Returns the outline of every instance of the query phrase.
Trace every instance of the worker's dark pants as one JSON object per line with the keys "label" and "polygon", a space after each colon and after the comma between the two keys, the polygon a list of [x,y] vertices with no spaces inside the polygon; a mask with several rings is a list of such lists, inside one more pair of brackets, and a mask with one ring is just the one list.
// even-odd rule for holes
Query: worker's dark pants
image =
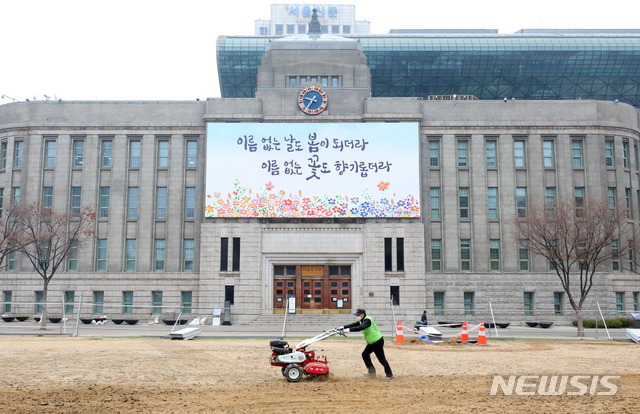
{"label": "worker's dark pants", "polygon": [[365,348],[361,355],[366,367],[367,367],[369,373],[374,373],[376,372],[375,368],[372,363],[371,356],[370,358],[371,352],[375,354],[378,360],[383,366],[387,377],[392,377],[393,375],[392,371],[385,357],[384,348],[384,338],[382,338],[376,342],[372,344],[368,344]]}

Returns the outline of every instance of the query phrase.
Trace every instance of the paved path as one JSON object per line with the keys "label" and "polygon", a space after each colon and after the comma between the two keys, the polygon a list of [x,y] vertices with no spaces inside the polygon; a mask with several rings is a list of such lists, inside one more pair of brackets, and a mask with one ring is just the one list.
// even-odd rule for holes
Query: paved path
{"label": "paved path", "polygon": [[[173,327],[163,323],[150,325],[146,322],[140,322],[135,325],[117,325],[110,322],[102,326],[80,323],[78,327],[78,337],[163,337],[168,336]],[[547,329],[522,326],[510,326],[505,329],[486,329],[486,335],[489,340],[497,338],[506,339],[518,338],[541,339],[561,339],[576,340],[576,328],[571,326],[553,326]],[[197,327],[201,329],[203,338],[276,338],[282,335],[282,326],[268,325],[264,326],[244,325],[216,326],[206,325]],[[74,336],[76,328],[75,322],[71,323],[67,322],[65,331],[61,323],[47,323],[47,330],[41,330],[38,324],[32,321],[7,323],[0,321],[0,336],[47,336],[59,335]],[[285,337],[305,338],[314,336],[331,327],[319,327],[304,325],[288,326]],[[585,340],[610,340],[604,328],[597,329],[585,329]],[[612,339],[627,340],[625,329],[610,329],[609,334]],[[438,328],[444,337],[452,337],[460,332],[460,328],[443,328]],[[393,330],[388,326],[382,325],[381,330],[387,338],[393,337]],[[348,334],[348,337],[361,339],[362,334],[358,333]],[[474,339],[477,335],[477,329],[469,332],[470,338]],[[405,331],[405,337],[418,337],[414,333]],[[181,328],[188,327],[182,324]]]}

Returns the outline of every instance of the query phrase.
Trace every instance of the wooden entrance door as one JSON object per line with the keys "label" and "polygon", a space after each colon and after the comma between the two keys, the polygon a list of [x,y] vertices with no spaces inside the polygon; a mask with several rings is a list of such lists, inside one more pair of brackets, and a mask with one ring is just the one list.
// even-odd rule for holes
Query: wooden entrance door
{"label": "wooden entrance door", "polygon": [[274,313],[281,313],[285,311],[287,298],[296,295],[296,309],[301,313],[350,313],[351,307],[351,265],[274,265],[273,301]]}
{"label": "wooden entrance door", "polygon": [[326,304],[324,298],[324,291],[323,287],[324,283],[324,266],[318,265],[320,266],[301,266],[302,299],[301,308],[307,310],[313,310],[315,311],[310,313],[322,313],[322,309],[326,309]]}

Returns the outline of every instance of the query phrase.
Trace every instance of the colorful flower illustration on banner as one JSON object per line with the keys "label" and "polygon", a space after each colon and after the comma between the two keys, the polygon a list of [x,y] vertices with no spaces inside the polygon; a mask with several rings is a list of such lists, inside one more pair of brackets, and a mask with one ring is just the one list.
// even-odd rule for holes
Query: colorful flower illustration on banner
{"label": "colorful flower illustration on banner", "polygon": [[[420,209],[418,196],[409,195],[397,200],[395,193],[390,197],[375,198],[366,188],[359,194],[333,194],[325,196],[305,196],[302,190],[290,193],[280,189],[276,189],[272,182],[265,183],[264,189],[257,191],[248,190],[237,179],[234,183],[234,190],[224,198],[217,192],[212,195],[207,195],[207,204],[205,210],[206,217],[285,217],[298,218],[383,217],[420,217]],[[379,191],[385,191],[390,187],[390,182],[382,182],[377,185]]]}

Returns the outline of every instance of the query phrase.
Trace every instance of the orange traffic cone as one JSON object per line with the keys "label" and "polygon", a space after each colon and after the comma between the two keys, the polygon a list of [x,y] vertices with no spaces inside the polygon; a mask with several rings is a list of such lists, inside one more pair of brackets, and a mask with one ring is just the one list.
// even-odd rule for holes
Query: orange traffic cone
{"label": "orange traffic cone", "polygon": [[460,341],[463,342],[468,342],[469,340],[469,338],[467,328],[467,322],[465,321],[464,320],[463,325],[462,332],[460,337]]}
{"label": "orange traffic cone", "polygon": [[487,345],[485,329],[484,324],[482,321],[480,324],[478,337],[477,344],[478,345]]}
{"label": "orange traffic cone", "polygon": [[404,337],[401,322],[399,321],[397,322],[396,335],[396,344],[400,343],[404,343]]}

